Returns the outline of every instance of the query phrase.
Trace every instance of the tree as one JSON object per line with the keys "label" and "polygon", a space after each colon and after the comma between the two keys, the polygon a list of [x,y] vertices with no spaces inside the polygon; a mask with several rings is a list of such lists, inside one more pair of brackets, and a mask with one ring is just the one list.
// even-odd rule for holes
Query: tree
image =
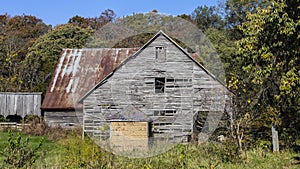
{"label": "tree", "polygon": [[63,48],[82,48],[86,42],[93,32],[91,29],[86,29],[75,26],[68,24],[62,25],[56,27],[48,33],[38,38],[35,42],[32,47],[29,48],[29,51],[23,63],[22,61],[22,80],[24,83],[24,88],[27,88],[31,91],[41,91],[45,92],[50,80],[52,74],[58,61],[61,52]]}
{"label": "tree", "polygon": [[113,21],[114,20],[116,16],[113,10],[109,9],[103,11],[99,17],[87,18],[82,17],[77,15],[69,19],[68,23],[73,25],[78,26],[82,28],[87,28],[89,27],[95,30],[97,30],[99,29],[106,24]]}
{"label": "tree", "polygon": [[0,34],[0,61],[1,65],[0,72],[1,72],[0,77],[0,91],[12,91],[21,90],[20,85],[22,82],[19,76],[20,72],[19,66],[20,68],[21,63],[24,59],[29,47],[30,47],[39,36],[44,34],[51,28],[48,26],[39,19],[33,16],[27,15],[17,16],[11,17],[6,14],[4,15],[0,15],[0,21],[1,25]]}
{"label": "tree", "polygon": [[300,49],[299,51],[300,41],[299,30],[300,24],[299,1],[272,0],[266,7],[258,8],[256,13],[247,12],[247,20],[239,28],[245,36],[238,43],[237,57],[235,59],[235,75],[231,77],[230,87],[236,91],[237,101],[237,108],[240,113],[248,114],[252,121],[250,126],[252,130],[251,134],[253,138],[266,139],[270,130],[271,124],[277,124],[284,140],[287,145],[292,145],[299,136],[300,121],[300,91],[299,87],[300,83]]}
{"label": "tree", "polygon": [[238,26],[247,21],[247,13],[255,13],[257,8],[257,7],[261,7],[265,5],[266,2],[263,0],[227,0],[225,6],[225,18],[226,26],[230,31],[231,34],[229,35],[234,39],[240,39],[243,37],[243,33],[239,28],[238,30]]}
{"label": "tree", "polygon": [[193,20],[191,15],[183,14],[176,16],[179,17],[188,21],[192,23],[194,23],[194,20]]}
{"label": "tree", "polygon": [[196,24],[199,28],[200,29],[205,32],[208,28],[223,29],[224,27],[224,22],[222,18],[218,13],[217,8],[214,6],[209,7],[205,6],[199,6],[194,10],[192,14],[192,18]]}
{"label": "tree", "polygon": [[[232,55],[233,55],[235,51],[237,46],[236,47],[235,41],[231,40],[226,30],[220,30],[213,28],[208,28],[205,33],[206,36],[210,41],[218,54],[218,55],[222,62],[225,73],[224,72],[225,77],[219,77],[223,79],[219,79],[221,80],[225,80],[225,82],[228,82],[229,79],[234,72],[232,69],[231,65],[232,63]],[[211,67],[212,68],[216,66],[214,65],[210,65],[207,67]],[[209,62],[213,64],[217,62]]]}

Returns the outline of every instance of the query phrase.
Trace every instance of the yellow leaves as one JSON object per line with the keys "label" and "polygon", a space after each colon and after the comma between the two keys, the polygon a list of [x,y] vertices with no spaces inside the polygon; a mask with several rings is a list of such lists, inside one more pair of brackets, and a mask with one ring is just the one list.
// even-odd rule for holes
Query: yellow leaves
{"label": "yellow leaves", "polygon": [[280,87],[279,87],[281,94],[285,94],[289,95],[293,97],[297,94],[296,93],[294,89],[295,88],[300,85],[300,72],[297,72],[296,68],[294,67],[283,76],[282,77],[280,83]]}
{"label": "yellow leaves", "polygon": [[269,60],[267,61],[271,60],[272,56],[273,58],[273,54],[270,52],[266,52],[267,53],[264,53],[260,56],[265,60]]}
{"label": "yellow leaves", "polygon": [[271,52],[269,47],[265,45],[264,45],[259,49],[258,54],[259,55],[262,57],[260,58],[266,61],[270,61],[273,57],[274,56],[272,52]]}
{"label": "yellow leaves", "polygon": [[271,7],[269,6],[266,8],[262,9],[258,9],[259,13],[260,11],[262,15],[265,15],[270,13],[271,11]]}
{"label": "yellow leaves", "polygon": [[[146,169],[151,169],[150,165],[148,164],[144,164],[143,168]],[[131,167],[133,167],[132,165]]]}
{"label": "yellow leaves", "polygon": [[228,87],[232,89],[238,89],[238,85],[239,81],[237,78],[238,77],[232,76],[230,80],[229,79]]}
{"label": "yellow leaves", "polygon": [[245,47],[246,48],[250,51],[252,51],[254,46],[253,44],[246,44]]}
{"label": "yellow leaves", "polygon": [[280,95],[276,95],[274,96],[276,100],[280,100],[281,96],[280,98]]}
{"label": "yellow leaves", "polygon": [[252,83],[257,84],[259,84],[260,83],[258,79],[257,80],[256,78],[252,80]]}
{"label": "yellow leaves", "polygon": [[247,121],[247,120],[251,119],[249,118],[251,117],[249,112],[247,112],[244,116],[244,118],[243,119]]}

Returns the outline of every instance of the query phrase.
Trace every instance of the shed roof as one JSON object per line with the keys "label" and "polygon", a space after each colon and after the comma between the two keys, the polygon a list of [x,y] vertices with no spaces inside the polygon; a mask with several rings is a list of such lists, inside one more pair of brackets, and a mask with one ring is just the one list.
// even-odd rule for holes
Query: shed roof
{"label": "shed roof", "polygon": [[109,74],[119,65],[130,56],[139,50],[136,48],[99,48],[97,49],[63,49],[62,53],[56,68],[52,76],[52,79],[46,93],[45,98],[41,107],[43,109],[67,109],[82,108],[82,104],[77,103],[79,97],[83,95],[96,84]]}

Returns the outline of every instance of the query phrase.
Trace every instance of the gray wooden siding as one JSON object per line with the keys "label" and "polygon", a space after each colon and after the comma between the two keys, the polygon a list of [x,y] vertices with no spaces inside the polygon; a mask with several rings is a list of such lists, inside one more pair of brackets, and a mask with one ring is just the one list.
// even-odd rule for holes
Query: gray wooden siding
{"label": "gray wooden siding", "polygon": [[[221,102],[224,97],[225,87],[210,76],[164,36],[160,35],[148,47],[141,51],[138,56],[132,58],[121,67],[102,85],[94,91],[83,101],[84,109],[84,132],[104,138],[109,138],[109,129],[103,131],[98,128],[105,128],[109,123],[105,121],[105,117],[108,117],[113,114],[120,112],[129,105],[132,105],[147,115],[152,122],[152,132],[154,138],[169,138],[175,140],[187,141],[192,134],[193,130],[194,114],[200,111],[224,111]],[[165,89],[165,93],[155,93],[155,77],[166,77]],[[156,59],[155,46],[161,46],[165,47],[165,59]],[[154,111],[163,111],[174,110],[177,112],[172,116],[154,116]]]}
{"label": "gray wooden siding", "polygon": [[44,119],[47,124],[52,127],[59,126],[64,127],[62,128],[70,129],[74,128],[79,127],[82,125],[82,111],[76,110],[77,111],[71,110],[45,110],[44,115]]}
{"label": "gray wooden siding", "polygon": [[27,115],[34,115],[41,116],[40,105],[41,107],[41,93],[17,93],[3,92],[5,93],[0,93],[0,114],[6,117],[10,115],[18,115],[22,117],[23,118]]}

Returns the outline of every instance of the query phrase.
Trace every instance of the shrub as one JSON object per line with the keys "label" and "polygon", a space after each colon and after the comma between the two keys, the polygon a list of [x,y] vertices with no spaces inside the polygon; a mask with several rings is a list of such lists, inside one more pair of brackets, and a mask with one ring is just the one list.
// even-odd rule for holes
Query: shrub
{"label": "shrub", "polygon": [[241,153],[243,153],[239,151],[239,147],[234,142],[232,139],[229,139],[224,142],[223,143],[222,148],[219,154],[221,156],[222,162],[229,162],[234,163],[241,162]]}
{"label": "shrub", "polygon": [[7,122],[8,120],[2,115],[0,115],[0,122]]}
{"label": "shrub", "polygon": [[35,162],[38,157],[38,151],[41,147],[43,143],[42,139],[39,144],[35,148],[31,148],[28,137],[25,137],[25,138],[21,136],[21,133],[17,132],[13,132],[9,131],[9,136],[7,145],[1,152],[0,150],[0,155],[4,157],[4,163],[7,167],[12,168],[27,168],[32,166]]}
{"label": "shrub", "polygon": [[23,134],[24,133],[28,135],[41,136],[47,136],[49,140],[54,141],[60,140],[61,139],[66,138],[69,133],[73,131],[68,131],[66,130],[60,126],[50,127],[42,120],[37,117],[31,119],[28,126],[24,126],[23,130]]}
{"label": "shrub", "polygon": [[105,151],[88,138],[86,138],[83,140],[80,136],[76,135],[69,135],[67,138],[62,140],[62,144],[66,147],[66,155],[64,159],[63,169],[64,168],[98,168],[102,169],[107,168],[104,166],[109,166],[112,154],[108,152]]}
{"label": "shrub", "polygon": [[38,136],[42,136],[46,135],[48,131],[48,127],[47,126],[44,122],[39,119],[39,117],[29,116],[27,116],[29,117],[25,119],[26,123],[30,123],[29,124],[28,126],[24,126],[23,129],[23,133],[30,135]]}
{"label": "shrub", "polygon": [[24,122],[27,123],[31,123],[33,121],[40,121],[40,117],[39,117],[36,115],[26,115],[24,118]]}

